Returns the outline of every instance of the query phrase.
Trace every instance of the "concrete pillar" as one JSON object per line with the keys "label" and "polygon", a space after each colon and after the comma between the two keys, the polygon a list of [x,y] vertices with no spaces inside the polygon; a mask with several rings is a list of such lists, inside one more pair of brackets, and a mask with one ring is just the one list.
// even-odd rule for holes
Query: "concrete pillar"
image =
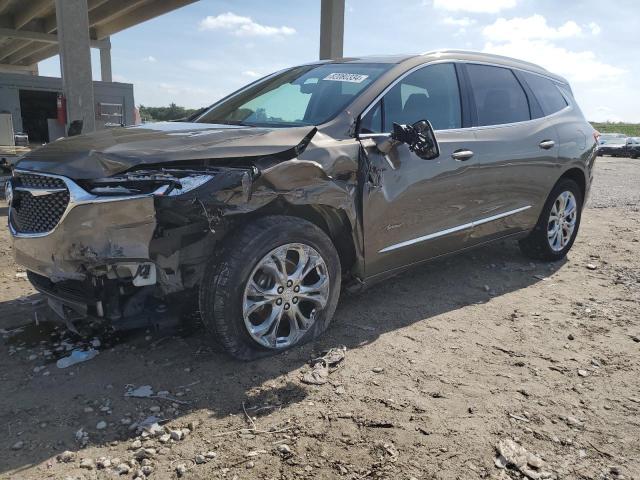
{"label": "concrete pillar", "polygon": [[95,131],[95,109],[91,63],[87,0],[55,0],[61,70],[64,94],[66,98],[67,110],[67,127],[74,121],[79,120],[83,122],[82,133]]}
{"label": "concrete pillar", "polygon": [[320,59],[333,59],[343,57],[344,20],[345,0],[322,0],[321,7],[320,46]]}
{"label": "concrete pillar", "polygon": [[100,54],[101,76],[101,80],[104,82],[112,82],[112,73],[111,50],[110,37],[107,37],[105,40],[108,45],[103,48],[99,49]]}

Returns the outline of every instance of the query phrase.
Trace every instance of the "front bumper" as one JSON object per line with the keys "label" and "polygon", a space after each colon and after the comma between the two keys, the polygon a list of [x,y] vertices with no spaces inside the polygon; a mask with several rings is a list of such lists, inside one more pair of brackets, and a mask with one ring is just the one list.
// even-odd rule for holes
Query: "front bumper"
{"label": "front bumper", "polygon": [[[8,218],[15,260],[27,269],[29,279],[35,288],[47,298],[48,305],[56,316],[45,315],[48,319],[65,321],[72,330],[74,321],[92,317],[109,319],[115,328],[132,328],[151,324],[168,313],[162,302],[155,299],[156,267],[150,256],[150,246],[157,224],[153,195],[106,197],[91,195],[66,177],[17,170],[17,186],[12,192]],[[24,180],[28,175],[32,183],[25,185]],[[55,180],[54,189],[50,183]]]}
{"label": "front bumper", "polygon": [[99,197],[88,193],[66,177],[37,173],[39,176],[56,178],[63,181],[69,192],[69,201],[59,221],[50,231],[35,233],[20,233],[12,220],[13,208],[9,209],[9,227],[13,240],[14,255],[17,263],[30,270],[57,282],[67,280],[84,280],[96,269],[104,270],[116,264],[133,264],[141,262],[149,262],[149,245],[156,227],[156,219],[153,195],[141,195],[126,197]]}

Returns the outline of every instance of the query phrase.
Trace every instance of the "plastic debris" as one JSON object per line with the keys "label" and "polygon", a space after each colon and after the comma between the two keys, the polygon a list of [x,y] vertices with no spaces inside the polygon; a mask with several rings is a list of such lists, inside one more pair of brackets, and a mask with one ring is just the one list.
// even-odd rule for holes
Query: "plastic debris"
{"label": "plastic debris", "polygon": [[495,461],[495,465],[499,468],[512,468],[517,470],[530,479],[534,480],[551,478],[553,476],[551,472],[547,472],[542,470],[544,463],[541,458],[529,452],[522,446],[510,439],[500,440],[497,446],[498,455]]}
{"label": "plastic debris", "polygon": [[328,382],[329,374],[336,370],[341,362],[345,359],[346,349],[345,345],[337,348],[333,348],[329,350],[322,356],[312,360],[312,370],[303,375],[302,380],[303,383],[315,385],[322,385]]}
{"label": "plastic debris", "polygon": [[150,385],[144,385],[137,388],[128,390],[125,394],[125,398],[126,397],[147,398],[152,396],[154,394],[153,389]]}
{"label": "plastic debris", "polygon": [[96,349],[82,350],[77,349],[72,351],[70,355],[66,357],[59,359],[56,363],[57,368],[67,368],[73,365],[87,361],[93,359],[99,353]]}
{"label": "plastic debris", "polygon": [[160,418],[152,415],[139,422],[132,425],[131,428],[135,429],[139,432],[145,432],[149,435],[154,437],[159,436],[165,433],[165,428],[159,423],[165,421]]}

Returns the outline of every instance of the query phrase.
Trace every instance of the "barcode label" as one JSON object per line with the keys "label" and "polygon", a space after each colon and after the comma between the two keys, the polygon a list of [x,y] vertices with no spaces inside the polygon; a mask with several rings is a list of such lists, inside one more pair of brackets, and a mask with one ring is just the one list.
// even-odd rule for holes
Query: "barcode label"
{"label": "barcode label", "polygon": [[368,75],[357,74],[343,73],[332,73],[328,75],[322,80],[338,81],[343,82],[360,83],[367,79]]}

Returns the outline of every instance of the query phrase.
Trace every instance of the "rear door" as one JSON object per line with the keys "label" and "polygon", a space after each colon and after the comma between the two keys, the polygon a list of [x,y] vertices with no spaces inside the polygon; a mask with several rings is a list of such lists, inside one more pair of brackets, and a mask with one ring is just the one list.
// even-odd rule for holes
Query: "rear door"
{"label": "rear door", "polygon": [[[359,136],[368,169],[368,177],[364,183],[363,208],[364,238],[367,276],[372,276],[465,247],[474,213],[475,203],[469,200],[469,192],[474,190],[475,179],[473,174],[474,158],[455,159],[452,155],[455,151],[473,148],[473,134],[465,125],[456,68],[452,62],[424,66],[404,76],[391,86],[381,99],[365,111],[361,119]],[[393,123],[410,124],[426,119],[433,124],[441,155],[435,160],[425,160],[412,153],[405,144],[398,145],[384,155],[375,145],[389,138]]]}
{"label": "rear door", "polygon": [[512,69],[490,65],[468,63],[464,65],[471,93],[475,132],[474,156],[477,160],[476,179],[482,190],[481,203],[473,231],[469,239],[470,246],[530,228],[535,224],[549,190],[552,179],[559,176],[557,163],[558,149],[558,137],[555,129],[542,114],[540,107],[528,88]]}

